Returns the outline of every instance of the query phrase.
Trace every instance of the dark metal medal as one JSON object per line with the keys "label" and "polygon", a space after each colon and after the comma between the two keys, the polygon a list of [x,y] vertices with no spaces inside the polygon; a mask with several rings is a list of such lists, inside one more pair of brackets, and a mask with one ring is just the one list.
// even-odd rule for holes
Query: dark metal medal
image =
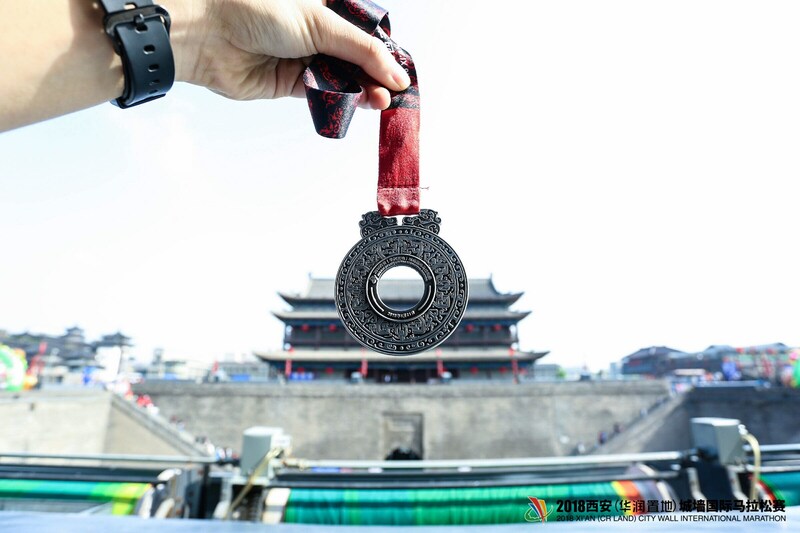
{"label": "dark metal medal", "polygon": [[[383,217],[376,211],[365,213],[360,223],[362,239],[351,249],[342,262],[336,278],[336,304],[339,315],[345,327],[356,340],[367,348],[389,355],[410,355],[436,347],[455,331],[465,312],[468,298],[468,281],[461,261],[456,253],[438,234],[441,220],[433,210],[421,209],[419,215],[404,217],[401,226],[394,217]],[[422,298],[411,308],[403,310],[394,309],[385,303],[378,293],[378,282],[387,271],[398,266],[406,266],[416,271],[422,279],[424,287]]]}
{"label": "dark metal medal", "polygon": [[[440,220],[434,210],[420,210],[419,155],[420,98],[416,69],[411,55],[391,39],[391,30],[387,11],[368,0],[327,0],[328,8],[382,42],[409,77],[409,86],[400,92],[390,91],[390,105],[381,112],[378,166],[377,211],[366,213],[360,223],[362,238],[345,257],[337,274],[335,299],[339,315],[345,327],[356,340],[367,348],[389,355],[410,355],[438,346],[458,327],[467,306],[468,282],[460,259],[450,246],[438,236]],[[302,75],[310,111],[318,134],[333,138],[343,138],[364,89],[362,85],[375,83],[358,66],[319,53]],[[377,284],[386,272],[397,266],[409,267],[418,273],[423,282],[423,295],[413,307],[406,309],[393,308],[381,299]],[[407,215],[399,226],[394,215]]]}

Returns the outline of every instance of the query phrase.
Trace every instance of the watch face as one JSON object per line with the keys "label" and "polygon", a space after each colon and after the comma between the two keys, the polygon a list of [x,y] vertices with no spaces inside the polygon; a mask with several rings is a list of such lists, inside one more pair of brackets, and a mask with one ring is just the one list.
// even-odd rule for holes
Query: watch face
{"label": "watch face", "polygon": [[[378,352],[391,355],[410,355],[436,347],[455,331],[465,312],[468,296],[468,280],[460,259],[456,253],[437,233],[439,220],[434,211],[425,210],[418,216],[404,218],[402,227],[397,225],[395,219],[384,219],[374,212],[366,214],[362,223],[362,238],[345,257],[339,269],[336,280],[336,306],[344,326],[357,341],[366,347]],[[381,299],[378,289],[379,280],[388,271],[397,266],[409,267],[419,274],[423,283],[423,293],[419,301],[406,309],[393,308]]]}

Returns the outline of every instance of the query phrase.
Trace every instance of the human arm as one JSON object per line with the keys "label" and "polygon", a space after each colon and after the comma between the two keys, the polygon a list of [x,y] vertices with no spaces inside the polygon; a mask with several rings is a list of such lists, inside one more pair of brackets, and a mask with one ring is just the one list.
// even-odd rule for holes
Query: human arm
{"label": "human arm", "polygon": [[[322,52],[360,65],[377,83],[365,88],[366,103],[375,108],[386,108],[389,103],[389,90],[403,90],[409,83],[407,75],[380,42],[325,8],[321,0],[162,0],[158,3],[166,8],[172,19],[171,42],[175,59],[176,80],[200,85],[230,98],[241,100],[303,95],[302,74],[310,56]],[[124,82],[121,63],[103,29],[103,10],[88,0],[1,0],[0,19],[7,21],[0,39],[0,132],[82,109],[114,99],[122,93]]]}

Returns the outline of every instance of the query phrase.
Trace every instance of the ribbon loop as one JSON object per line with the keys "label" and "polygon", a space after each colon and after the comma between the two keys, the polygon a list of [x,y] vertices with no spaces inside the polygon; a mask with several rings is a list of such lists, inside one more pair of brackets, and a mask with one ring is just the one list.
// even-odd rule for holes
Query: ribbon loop
{"label": "ribbon loop", "polygon": [[[379,212],[384,216],[419,214],[419,93],[415,66],[410,54],[395,43],[390,37],[391,31],[387,11],[368,0],[328,0],[327,6],[342,17],[383,42],[398,62],[409,74],[411,85],[405,91],[397,92],[391,91],[390,107],[381,113],[377,202]],[[320,135],[331,138],[344,137],[363,92],[362,86],[370,79],[361,69],[350,63],[321,54],[316,56],[303,75],[307,99],[316,130]]]}

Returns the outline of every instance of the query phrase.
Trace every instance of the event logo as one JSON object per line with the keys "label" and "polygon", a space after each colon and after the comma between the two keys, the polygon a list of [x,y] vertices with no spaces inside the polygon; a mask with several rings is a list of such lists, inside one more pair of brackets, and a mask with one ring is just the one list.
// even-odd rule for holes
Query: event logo
{"label": "event logo", "polygon": [[524,517],[527,522],[546,522],[548,517],[553,512],[552,505],[549,509],[543,499],[528,497],[530,501],[529,506]]}

